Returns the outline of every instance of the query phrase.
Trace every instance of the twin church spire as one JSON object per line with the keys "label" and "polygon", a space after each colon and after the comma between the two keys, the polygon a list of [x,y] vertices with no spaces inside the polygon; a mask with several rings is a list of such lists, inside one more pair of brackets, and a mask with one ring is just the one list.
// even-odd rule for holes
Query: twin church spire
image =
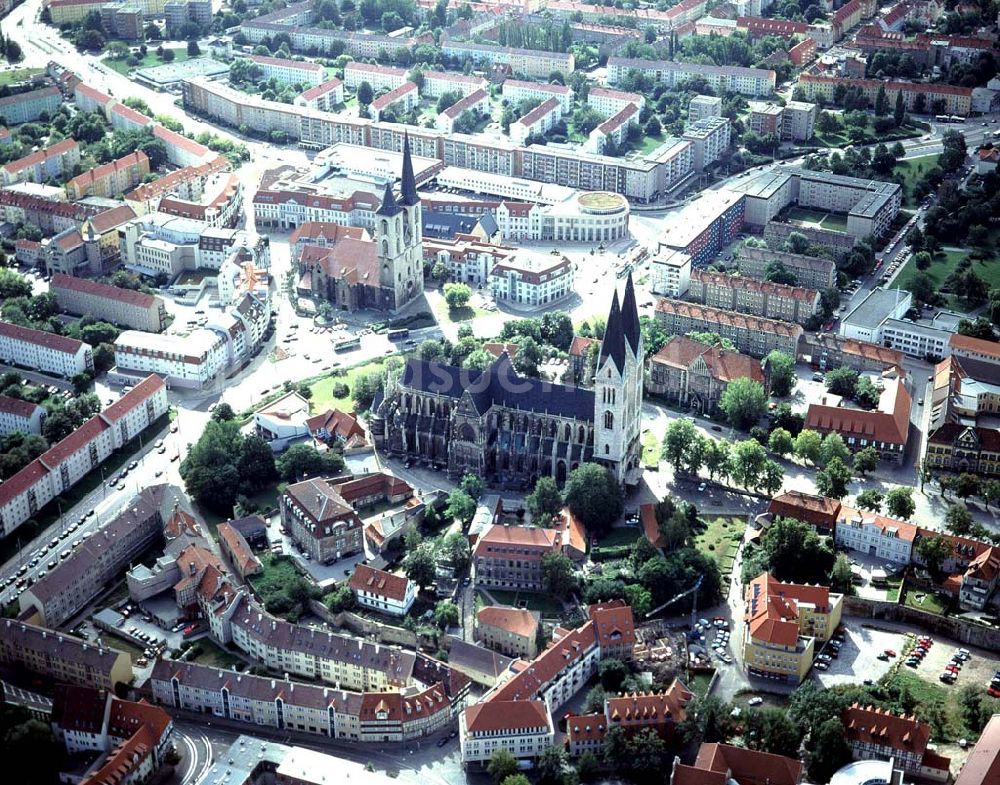
{"label": "twin church spire", "polygon": [[382,200],[379,208],[376,212],[377,216],[390,217],[396,215],[405,207],[411,207],[417,205],[420,201],[416,185],[408,133],[404,134],[403,157],[400,194],[398,201],[393,190],[393,183],[390,181],[386,183]]}

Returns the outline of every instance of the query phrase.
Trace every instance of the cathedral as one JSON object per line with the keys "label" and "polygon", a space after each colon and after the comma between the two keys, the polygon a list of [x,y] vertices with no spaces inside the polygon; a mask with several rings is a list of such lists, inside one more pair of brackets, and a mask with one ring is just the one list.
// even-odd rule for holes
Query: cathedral
{"label": "cathedral", "polygon": [[497,488],[530,489],[540,476],[551,476],[561,485],[571,471],[587,461],[605,465],[623,485],[637,485],[640,472],[640,434],[644,352],[633,282],[629,275],[622,300],[614,294],[592,389],[564,385],[518,375],[505,352],[484,372],[410,358],[396,377],[387,379],[384,396],[376,398],[370,419],[370,431],[376,447],[390,455],[403,456],[447,469],[452,478],[471,472]]}
{"label": "cathedral", "polygon": [[391,182],[386,183],[381,203],[375,214],[374,238],[347,236],[328,246],[304,246],[299,263],[299,276],[308,281],[312,295],[326,300],[339,309],[349,311],[367,309],[395,311],[423,293],[422,222],[420,198],[417,191],[408,137],[404,141],[400,195],[397,200]]}

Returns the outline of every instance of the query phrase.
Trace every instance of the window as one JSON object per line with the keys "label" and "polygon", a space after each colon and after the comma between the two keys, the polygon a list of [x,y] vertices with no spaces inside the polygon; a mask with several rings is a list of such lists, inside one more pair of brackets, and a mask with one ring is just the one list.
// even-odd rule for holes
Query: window
{"label": "window", "polygon": [[609,430],[614,428],[614,414],[610,411],[606,411],[604,414],[604,428]]}

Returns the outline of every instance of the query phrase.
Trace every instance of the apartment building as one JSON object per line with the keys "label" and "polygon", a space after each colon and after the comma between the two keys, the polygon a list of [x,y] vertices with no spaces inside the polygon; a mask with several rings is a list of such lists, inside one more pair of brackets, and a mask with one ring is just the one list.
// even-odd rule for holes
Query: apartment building
{"label": "apartment building", "polygon": [[464,97],[488,87],[487,81],[481,77],[450,72],[440,71],[423,71],[423,85],[421,89],[422,96],[426,98],[438,98],[446,93],[456,92]]}
{"label": "apartment building", "polygon": [[0,436],[6,437],[14,433],[31,434],[40,434],[43,419],[46,415],[46,410],[38,404],[0,394]]}
{"label": "apartment building", "polygon": [[0,172],[3,185],[7,186],[22,182],[45,183],[51,180],[60,181],[80,163],[80,147],[74,139],[65,139],[51,146],[4,165]]}
{"label": "apartment building", "polygon": [[252,202],[257,225],[278,227],[286,229],[298,227],[308,223],[330,223],[354,227],[374,228],[374,216],[380,202],[375,194],[358,191],[346,197],[321,195],[311,195],[305,192],[290,190],[261,189],[255,194]]}
{"label": "apartment building", "polygon": [[357,564],[348,584],[354,594],[358,605],[392,616],[405,616],[411,608],[416,596],[416,584],[404,576],[391,573],[362,564]]}
{"label": "apartment building", "polygon": [[487,115],[490,111],[490,96],[486,89],[479,89],[465,96],[439,114],[436,119],[436,126],[445,133],[454,133],[455,123],[464,112],[471,112],[477,116]]}
{"label": "apartment building", "polygon": [[641,112],[645,105],[645,99],[641,94],[594,86],[587,91],[587,105],[602,114],[606,118],[611,118],[630,104],[634,104]]}
{"label": "apartment building", "polygon": [[634,104],[628,104],[617,113],[597,126],[590,134],[585,149],[600,154],[607,153],[609,145],[614,145],[614,149],[619,149],[626,143],[630,129],[634,126],[638,126],[639,110]]}
{"label": "apartment building", "polygon": [[0,532],[4,537],[34,515],[57,496],[68,490],[167,410],[166,386],[157,377],[148,377],[114,403],[82,425],[0,486]]}
{"label": "apartment building", "polygon": [[319,562],[327,564],[363,550],[363,527],[360,517],[341,495],[327,481],[317,478],[290,485],[280,499],[280,511],[283,524],[303,549]]}
{"label": "apartment building", "polygon": [[551,52],[454,41],[442,37],[441,46],[441,54],[460,63],[467,59],[481,66],[508,66],[512,74],[538,79],[547,79],[554,71],[567,75],[573,72],[575,65],[574,56],[570,53]]}
{"label": "apartment building", "polygon": [[782,321],[806,324],[820,311],[820,296],[818,290],[781,284],[735,275],[709,272],[702,269],[696,269],[691,271],[690,284],[686,297],[691,301],[721,309],[740,312]]}
{"label": "apartment building", "polygon": [[[218,525],[217,532],[219,539],[220,549],[239,577],[244,580],[263,571],[263,565],[254,553],[249,543],[240,530],[230,522],[225,522]],[[266,533],[263,540],[266,544]]]}
{"label": "apartment building", "polygon": [[624,694],[605,698],[603,711],[588,715],[572,716],[567,719],[568,746],[571,755],[578,756],[588,751],[597,754],[603,753],[604,736],[613,728],[620,728],[628,737],[648,729],[664,740],[671,740],[678,724],[687,720],[686,706],[694,696],[676,677],[667,689],[660,692]]}
{"label": "apartment building", "polygon": [[543,587],[541,564],[543,556],[560,551],[562,542],[557,530],[531,527],[493,525],[477,541],[473,554],[474,579],[477,585],[494,588],[528,591],[541,591]]}
{"label": "apartment building", "polygon": [[57,303],[63,311],[83,316],[87,315],[118,325],[122,325],[138,330],[159,333],[166,327],[166,311],[164,301],[158,296],[101,283],[97,281],[55,273],[50,283],[50,292],[55,295]]}
{"label": "apartment building", "polygon": [[184,336],[149,333],[135,330],[124,330],[115,341],[115,353],[116,371],[124,375],[141,375],[153,373],[163,377],[171,387],[201,389],[211,386],[227,365],[226,339],[210,329],[199,328]]}
{"label": "apartment building", "polygon": [[780,517],[793,519],[809,525],[819,534],[826,536],[833,535],[842,507],[841,501],[792,489],[774,497],[769,504],[766,514],[773,520]]}
{"label": "apartment building", "polygon": [[143,490],[109,521],[99,526],[92,535],[72,551],[68,557],[20,594],[18,600],[20,610],[24,618],[45,627],[56,628],[75,615],[118,577],[121,572],[140,556],[160,537],[163,524],[161,512],[166,486],[158,485]]}
{"label": "apartment building", "polygon": [[12,126],[37,121],[43,112],[51,115],[57,111],[63,102],[63,97],[58,87],[49,86],[0,98],[0,117],[4,117],[5,126]]}
{"label": "apartment building", "polygon": [[68,379],[78,374],[93,370],[92,348],[87,344],[77,340],[47,332],[0,321],[0,359],[5,363]]}
{"label": "apartment building", "polygon": [[885,347],[897,350],[910,357],[933,361],[947,356],[951,338],[955,335],[951,328],[920,324],[910,320],[887,318],[879,325],[878,340]]}
{"label": "apartment building", "polygon": [[305,91],[295,98],[294,105],[321,111],[332,111],[344,103],[344,87],[341,79],[333,78]]}
{"label": "apartment building", "polygon": [[638,72],[672,89],[679,83],[698,76],[704,77],[710,86],[717,91],[731,91],[750,97],[761,97],[773,94],[776,82],[775,71],[735,66],[720,66],[668,61],[657,61],[616,57],[609,57],[607,67],[607,81],[609,85],[617,85],[629,72]]}
{"label": "apartment building", "polygon": [[497,264],[515,253],[515,248],[508,246],[493,245],[482,241],[471,235],[459,234],[452,240],[423,239],[423,256],[432,266],[439,261],[447,266],[449,278],[454,281],[467,283],[478,286],[487,284],[489,274]]}
{"label": "apartment building", "polygon": [[563,110],[559,98],[549,98],[526,114],[511,123],[509,133],[510,139],[516,144],[527,144],[530,138],[542,137],[563,117]]}
{"label": "apartment building", "polygon": [[740,274],[761,281],[766,280],[769,268],[780,266],[795,276],[795,286],[804,287],[822,292],[836,284],[837,276],[836,263],[830,259],[796,254],[765,248],[757,248],[743,245],[736,255],[737,269]]}
{"label": "apartment building", "polygon": [[140,183],[145,175],[150,174],[149,157],[139,149],[115,161],[96,167],[69,180],[65,186],[67,198],[74,201],[91,196],[110,198],[117,198]]}
{"label": "apartment building", "polygon": [[842,507],[838,513],[835,531],[835,542],[839,546],[870,555],[898,565],[909,565],[913,559],[913,547],[918,536],[918,528],[909,523],[866,511],[846,507]]}
{"label": "apartment building", "polygon": [[560,254],[537,254],[521,252],[511,255],[499,261],[490,271],[488,280],[492,296],[496,299],[520,304],[538,306],[559,301],[573,293],[574,271],[572,261]]}
{"label": "apartment building", "polygon": [[537,100],[543,103],[553,98],[558,101],[563,114],[571,112],[573,97],[572,89],[564,85],[535,82],[512,79],[506,79],[502,87],[502,95],[505,102],[515,107],[523,101],[530,100]]}
{"label": "apartment building", "polygon": [[697,95],[689,101],[688,116],[688,122],[692,124],[706,118],[722,116],[722,98],[715,96]]}
{"label": "apartment building", "polygon": [[815,130],[815,125],[818,114],[817,104],[798,101],[788,101],[783,109],[781,139],[793,141],[807,141],[813,137]]}
{"label": "apartment building", "polygon": [[92,644],[74,636],[12,619],[2,619],[0,623],[0,663],[16,668],[21,668],[56,683],[84,686],[113,691],[118,684],[128,685],[134,677],[129,654],[98,644]]}
{"label": "apartment building", "polygon": [[766,571],[750,582],[745,591],[744,639],[743,660],[750,676],[797,685],[802,682],[812,664],[817,642],[825,642],[834,632],[840,623],[843,607],[843,596],[832,592],[827,587],[778,582]]}
{"label": "apartment building", "polygon": [[715,332],[733,341],[738,352],[760,359],[774,349],[797,357],[798,341],[804,332],[800,325],[761,317],[757,317],[667,298],[657,300],[655,316],[661,327],[671,335],[685,335],[691,332]]}
{"label": "apartment building", "polygon": [[409,81],[409,72],[405,69],[354,61],[349,61],[344,68],[344,85],[347,89],[356,91],[362,82],[367,82],[375,93],[394,90]]}
{"label": "apartment building", "polygon": [[692,164],[694,169],[701,170],[718,160],[729,148],[731,141],[731,124],[728,118],[722,117],[708,117],[689,124],[685,129],[682,138],[691,142],[692,150]]}
{"label": "apartment building", "polygon": [[749,130],[761,136],[771,135],[780,141],[782,137],[784,107],[771,103],[754,101],[749,103],[749,114],[747,123]]}
{"label": "apartment building", "polygon": [[125,194],[125,201],[139,216],[158,211],[159,202],[165,198],[194,200],[203,198],[206,185],[219,173],[228,166],[227,159],[220,156],[208,162],[193,166],[186,166],[163,175],[153,182],[141,184]]}
{"label": "apartment building", "polygon": [[902,367],[904,357],[901,352],[875,344],[825,333],[813,335],[804,335],[800,347],[800,359],[807,359],[822,372],[829,368],[848,367],[861,373],[870,372],[881,373],[887,369]]}
{"label": "apartment building", "polygon": [[469,707],[460,715],[459,724],[462,760],[466,763],[476,762],[484,766],[498,749],[504,749],[519,759],[536,759],[554,744],[554,729],[551,716],[543,702],[538,700],[481,702]]}
{"label": "apartment building", "polygon": [[928,747],[931,733],[930,726],[915,716],[897,715],[889,710],[854,703],[843,711],[841,719],[846,731],[846,739],[855,760],[893,760],[895,766],[901,769],[909,776],[941,782],[950,780],[950,759],[938,754]]}
{"label": "apartment building", "polygon": [[651,273],[651,289],[653,293],[676,299],[685,294],[689,288],[692,267],[690,255],[679,251],[669,249],[654,257],[650,265]]}
{"label": "apartment building", "polygon": [[318,63],[255,55],[251,55],[247,59],[260,69],[262,76],[267,80],[274,79],[280,84],[319,86],[325,80],[325,68]]}
{"label": "apartment building", "polygon": [[504,606],[486,606],[479,610],[476,618],[475,639],[487,647],[514,658],[533,659],[538,653],[538,634],[540,618],[538,613],[524,609],[517,609]]}
{"label": "apartment building", "polygon": [[395,116],[404,116],[415,108],[419,101],[419,92],[415,83],[405,82],[404,84],[379,96],[372,101],[370,108],[373,119],[378,121],[382,119],[384,113],[390,112]]}
{"label": "apartment building", "polygon": [[968,116],[972,109],[972,96],[973,88],[934,83],[903,82],[823,76],[804,73],[798,79],[810,101],[820,98],[829,103],[833,102],[834,92],[839,84],[847,88],[856,88],[873,108],[880,86],[884,87],[890,106],[894,106],[897,95],[902,94],[904,107],[908,111],[920,113],[937,112],[953,115]]}
{"label": "apartment building", "polygon": [[736,352],[730,352],[698,342],[684,336],[674,336],[668,340],[658,352],[649,359],[646,389],[648,393],[662,396],[673,403],[692,410],[707,413],[717,412],[719,402],[729,383],[738,378],[751,378],[766,387],[766,379],[759,361]]}

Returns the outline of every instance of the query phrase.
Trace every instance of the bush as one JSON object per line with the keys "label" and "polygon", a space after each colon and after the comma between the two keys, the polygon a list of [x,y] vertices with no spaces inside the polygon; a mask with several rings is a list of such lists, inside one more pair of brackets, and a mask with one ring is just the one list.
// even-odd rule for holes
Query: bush
{"label": "bush", "polygon": [[338,382],[333,385],[332,390],[333,395],[337,398],[344,398],[348,396],[350,392],[348,385],[342,382]]}

